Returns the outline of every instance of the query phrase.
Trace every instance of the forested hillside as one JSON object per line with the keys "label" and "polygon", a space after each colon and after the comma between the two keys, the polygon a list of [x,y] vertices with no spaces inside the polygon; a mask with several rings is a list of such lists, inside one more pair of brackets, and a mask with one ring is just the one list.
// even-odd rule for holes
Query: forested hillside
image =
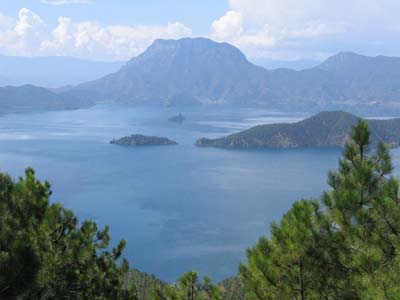
{"label": "forested hillside", "polygon": [[[196,143],[197,146],[205,147],[238,148],[294,148],[317,147],[343,147],[349,137],[352,128],[361,118],[343,111],[329,111],[320,113],[302,121],[291,123],[259,125],[235,134],[220,138],[213,139],[201,138]],[[388,144],[394,147],[400,146],[400,118],[395,118],[386,120],[368,120],[371,131],[371,142],[374,146],[381,142]]]}

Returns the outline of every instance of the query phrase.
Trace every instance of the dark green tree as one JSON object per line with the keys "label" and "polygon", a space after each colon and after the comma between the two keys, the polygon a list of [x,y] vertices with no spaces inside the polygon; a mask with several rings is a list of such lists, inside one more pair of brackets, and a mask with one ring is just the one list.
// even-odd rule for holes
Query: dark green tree
{"label": "dark green tree", "polygon": [[136,293],[134,288],[123,288],[125,276],[129,269],[126,261],[119,262],[125,245],[123,240],[113,249],[109,249],[110,238],[107,227],[101,231],[93,221],[79,222],[72,212],[64,208],[59,204],[49,204],[49,198],[51,194],[50,186],[47,182],[43,183],[37,180],[32,169],[27,169],[24,177],[15,182],[7,175],[0,173],[0,299],[96,299],[100,300],[113,299],[123,299],[136,300]]}
{"label": "dark green tree", "polygon": [[195,272],[188,272],[183,274],[176,285],[171,285],[162,287],[156,290],[154,296],[154,300],[221,300],[221,293],[220,288],[214,285],[209,277],[205,277],[202,284],[199,281],[198,274]]}
{"label": "dark green tree", "polygon": [[400,273],[398,253],[400,249],[400,215],[399,182],[391,176],[393,168],[388,146],[380,144],[372,155],[369,143],[370,133],[367,122],[362,120],[353,129],[349,140],[345,146],[343,157],[340,161],[338,172],[329,172],[328,181],[331,189],[325,193],[320,204],[313,201],[301,201],[294,204],[292,209],[285,215],[280,223],[272,225],[270,238],[263,237],[256,246],[248,251],[248,263],[240,266],[240,274],[249,299],[328,299],[400,299],[399,279]]}
{"label": "dark green tree", "polygon": [[330,222],[335,230],[335,245],[331,246],[332,250],[336,245],[334,264],[346,273],[345,284],[339,281],[338,286],[345,286],[355,299],[399,299],[400,291],[398,284],[400,272],[398,261],[400,222],[400,203],[398,195],[399,187],[398,181],[391,174],[393,169],[388,146],[380,144],[374,154],[370,154],[370,148],[369,144],[370,134],[367,121],[363,120],[352,130],[352,139],[346,144],[343,156],[339,163],[339,171],[330,173],[328,182],[332,189],[324,194],[323,200]]}
{"label": "dark green tree", "polygon": [[319,207],[318,203],[304,200],[294,204],[292,209],[283,217],[279,224],[273,224],[271,227],[271,238],[262,237],[256,246],[248,251],[248,263],[240,266],[240,274],[243,280],[244,287],[248,292],[249,299],[319,299],[319,297],[315,297],[319,289],[319,279],[315,277],[315,269],[317,266],[313,256],[317,251],[319,228],[318,223]]}

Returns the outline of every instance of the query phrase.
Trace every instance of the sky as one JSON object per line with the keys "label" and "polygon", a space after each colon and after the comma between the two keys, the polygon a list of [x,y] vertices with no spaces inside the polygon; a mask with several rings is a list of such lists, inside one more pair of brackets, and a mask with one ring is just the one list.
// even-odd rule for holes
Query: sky
{"label": "sky", "polygon": [[157,38],[172,39],[201,36],[233,44],[243,51],[250,60],[322,60],[340,51],[351,51],[367,55],[383,55],[400,56],[400,22],[398,18],[400,7],[400,0],[0,0],[0,54],[23,56],[51,56],[56,55],[71,56],[88,59],[114,61],[127,60],[141,53]]}

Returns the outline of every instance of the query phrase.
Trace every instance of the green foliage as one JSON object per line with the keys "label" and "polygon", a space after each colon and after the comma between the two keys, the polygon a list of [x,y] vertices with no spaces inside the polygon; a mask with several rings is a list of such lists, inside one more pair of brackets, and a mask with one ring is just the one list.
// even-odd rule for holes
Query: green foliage
{"label": "green foliage", "polygon": [[271,230],[271,239],[261,238],[257,246],[248,251],[249,262],[247,266],[242,265],[239,272],[244,280],[244,285],[246,290],[250,290],[255,294],[249,299],[306,299],[310,289],[319,290],[318,284],[315,279],[314,274],[313,252],[317,252],[318,236],[315,224],[318,222],[319,208],[317,203],[303,200],[294,204],[293,208],[285,215],[279,224],[273,224]]}
{"label": "green foliage", "polygon": [[124,260],[119,263],[126,242],[122,241],[113,249],[109,249],[110,237],[108,233],[108,227],[99,230],[95,222],[89,221],[79,222],[72,212],[64,208],[59,204],[49,204],[50,186],[47,182],[43,183],[37,180],[32,169],[27,169],[24,177],[15,182],[7,175],[0,173],[0,299],[94,299],[98,300],[115,299],[136,299],[136,292],[134,288],[127,289],[123,287],[124,279],[128,270],[128,263]]}
{"label": "green foliage", "polygon": [[51,193],[49,184],[38,181],[32,169],[27,169],[24,177],[15,182],[7,175],[0,173],[0,299],[32,299],[149,300],[233,300],[246,298],[250,300],[371,300],[376,299],[389,300],[400,299],[400,262],[398,254],[400,249],[400,215],[399,182],[391,176],[393,168],[388,146],[381,144],[371,154],[370,143],[371,132],[366,121],[361,120],[352,130],[351,139],[346,143],[338,171],[329,173],[328,180],[331,189],[325,193],[320,201],[303,200],[296,202],[278,223],[272,224],[270,238],[262,237],[256,246],[248,250],[248,261],[240,266],[240,283],[237,278],[224,281],[219,288],[206,276],[201,283],[196,272],[185,273],[175,285],[168,285],[146,274],[129,269],[127,262],[121,258],[126,243],[122,240],[114,249],[109,249],[110,239],[108,227],[101,229],[92,221],[79,222],[73,213],[60,205],[48,203]]}
{"label": "green foliage", "polygon": [[[343,111],[328,111],[326,112],[321,112],[304,120],[294,123],[273,124],[259,125],[246,130],[223,137],[214,139],[201,138],[195,144],[201,146],[209,146],[227,148],[293,148],[316,147],[343,147],[348,138],[352,128],[361,118]],[[368,122],[372,132],[370,142],[375,145],[382,142],[395,146],[400,146],[400,118],[386,120],[369,120]]]}
{"label": "green foliage", "polygon": [[338,171],[329,173],[328,180],[331,190],[325,193],[321,202],[303,200],[294,204],[292,208],[282,219],[280,223],[272,225],[270,238],[263,237],[256,246],[248,251],[248,263],[240,265],[240,274],[248,299],[361,299],[400,299],[400,269],[398,253],[400,249],[400,213],[399,182],[390,175],[393,169],[388,147],[382,144],[378,146],[374,154],[370,154],[369,143],[371,134],[366,121],[360,121],[352,130],[351,139],[345,146],[343,157],[340,161]]}
{"label": "green foliage", "polygon": [[187,272],[181,277],[176,285],[172,286],[171,285],[165,286],[156,290],[154,294],[154,300],[222,300],[221,292],[220,288],[214,285],[209,277],[205,277],[202,283],[199,282],[198,275],[196,272]]}
{"label": "green foliage", "polygon": [[245,298],[244,293],[244,289],[239,277],[235,276],[224,280],[218,285],[220,286],[222,293],[222,299],[225,300],[242,300]]}
{"label": "green foliage", "polygon": [[154,294],[156,290],[161,289],[167,286],[166,283],[156,278],[155,276],[144,273],[135,269],[131,269],[126,277],[125,284],[126,288],[133,286],[135,286],[137,290],[137,294],[138,300],[152,300]]}

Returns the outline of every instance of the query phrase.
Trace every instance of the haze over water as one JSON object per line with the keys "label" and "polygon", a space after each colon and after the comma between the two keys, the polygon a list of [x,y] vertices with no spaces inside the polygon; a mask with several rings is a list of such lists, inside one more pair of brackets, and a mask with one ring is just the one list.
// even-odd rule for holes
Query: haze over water
{"label": "haze over water", "polygon": [[[16,177],[22,175],[25,167],[31,166],[35,168],[39,177],[51,181],[53,193],[52,201],[59,201],[75,211],[81,219],[89,218],[96,220],[101,226],[110,225],[114,241],[125,237],[129,245],[124,253],[133,267],[156,275],[165,280],[174,281],[185,271],[195,270],[219,280],[235,274],[239,263],[245,259],[245,250],[256,242],[260,235],[268,233],[270,223],[280,218],[293,202],[303,197],[319,197],[326,187],[327,170],[336,168],[338,159],[341,153],[341,149],[257,150],[228,150],[209,148],[196,148],[193,144],[197,138],[220,136],[259,124],[298,121],[308,116],[303,114],[288,114],[258,110],[232,110],[218,111],[198,108],[189,110],[134,108],[111,106],[98,106],[85,110],[21,114],[0,116],[0,169]],[[162,136],[178,141],[178,146],[129,148],[109,144],[109,140],[135,133]],[[177,113],[183,113],[187,120],[182,124],[171,123],[166,120]],[[400,167],[400,150],[393,150],[395,165]]]}

